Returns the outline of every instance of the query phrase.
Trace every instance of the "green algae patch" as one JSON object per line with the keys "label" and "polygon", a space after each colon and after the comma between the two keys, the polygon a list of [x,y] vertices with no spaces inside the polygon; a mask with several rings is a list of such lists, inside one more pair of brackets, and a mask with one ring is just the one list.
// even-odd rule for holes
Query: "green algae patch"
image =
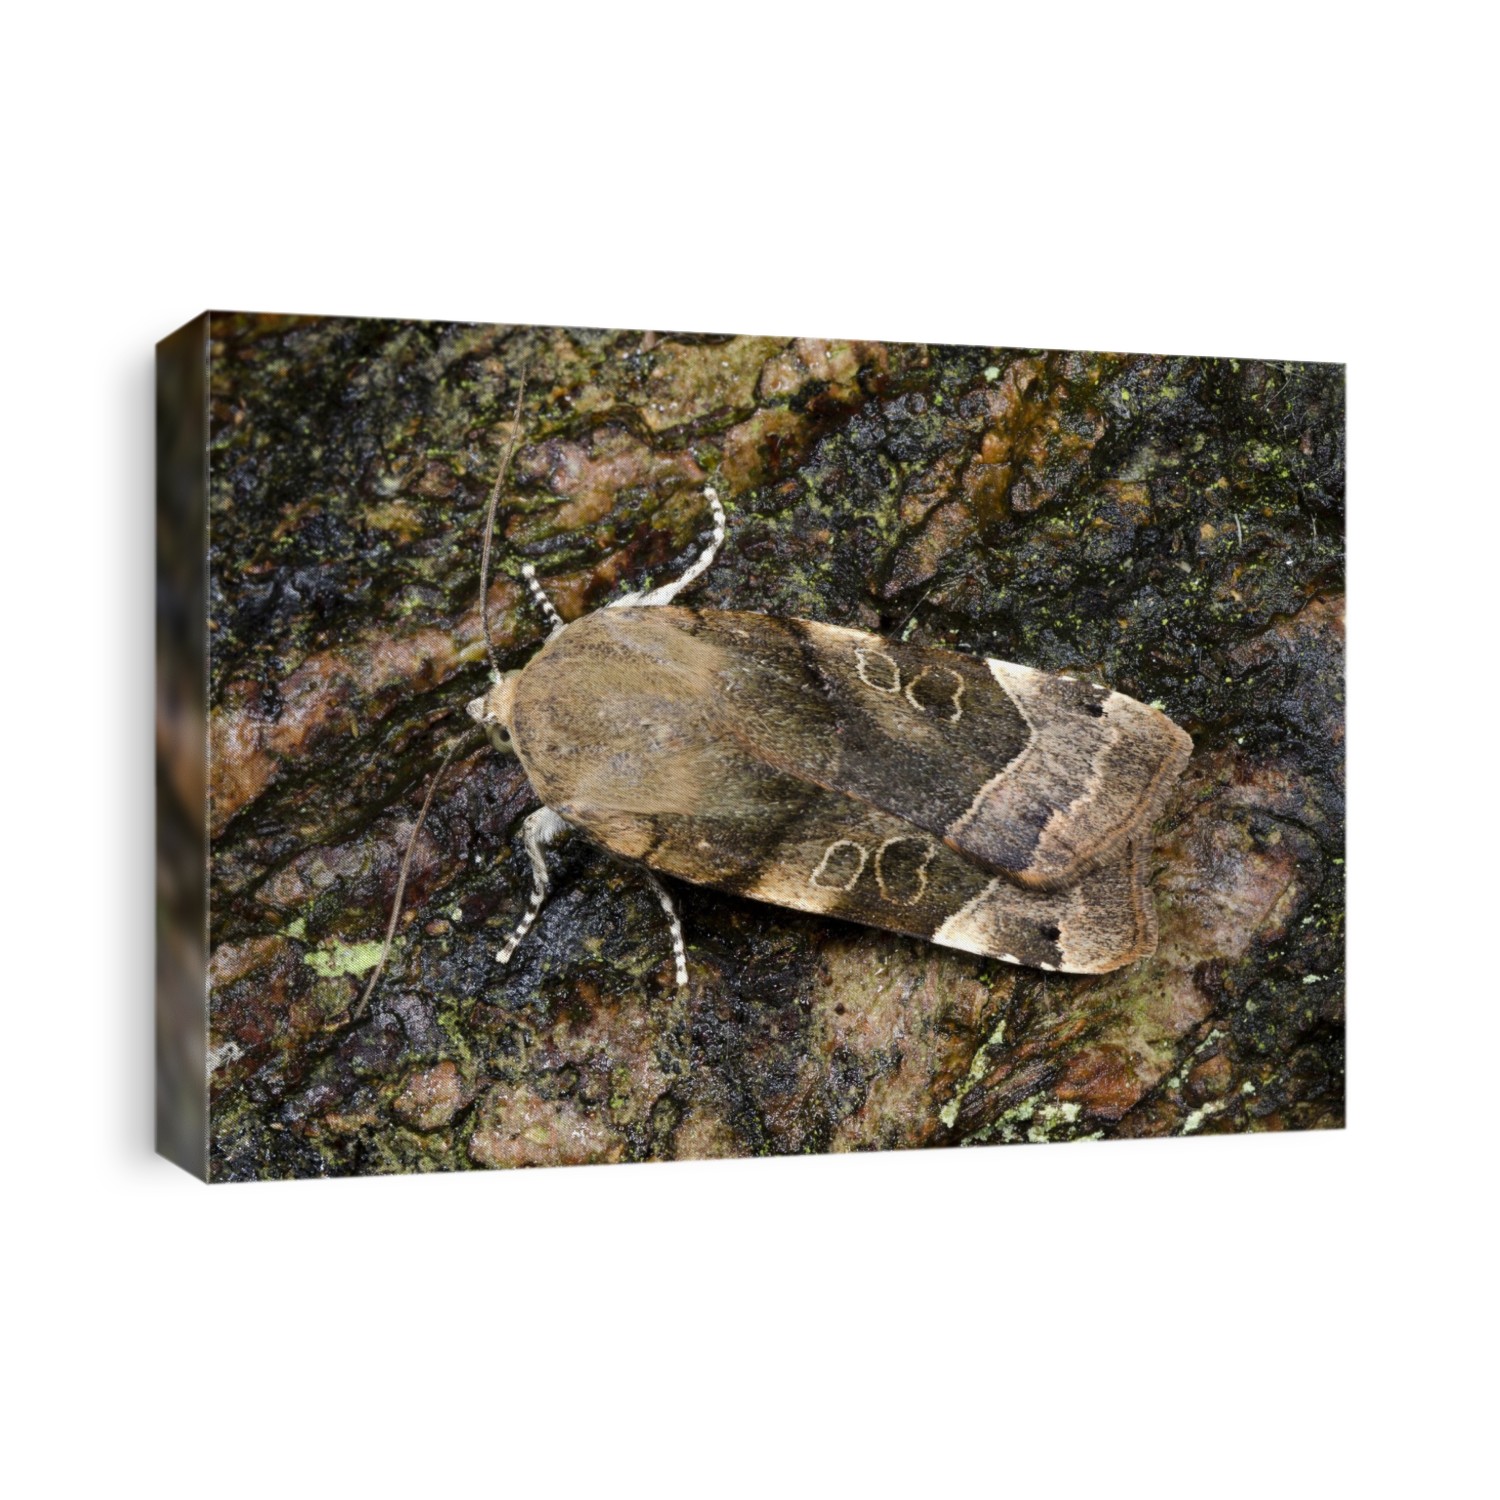
{"label": "green algae patch", "polygon": [[382,945],[378,940],[350,945],[338,943],[303,954],[303,961],[321,978],[330,979],[348,975],[359,976],[371,970],[379,963]]}
{"label": "green algae patch", "polygon": [[965,1096],[983,1076],[990,1065],[992,1051],[1004,1045],[1005,1021],[1003,1017],[992,1033],[976,1050],[966,1077],[962,1079],[953,1095],[938,1113],[942,1123],[951,1130],[955,1126],[959,1110]]}

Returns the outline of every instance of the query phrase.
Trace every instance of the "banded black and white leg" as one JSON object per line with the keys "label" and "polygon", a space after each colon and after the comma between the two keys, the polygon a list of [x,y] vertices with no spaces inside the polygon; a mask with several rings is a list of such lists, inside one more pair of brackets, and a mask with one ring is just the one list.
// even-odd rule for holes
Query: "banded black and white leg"
{"label": "banded black and white leg", "polygon": [[672,943],[675,966],[675,981],[678,988],[686,988],[688,981],[684,937],[679,915],[672,897],[665,885],[648,867],[641,865],[640,870],[653,890],[667,919]]}
{"label": "banded black and white leg", "polygon": [[507,964],[518,945],[530,930],[538,915],[550,889],[550,882],[545,861],[544,849],[569,828],[567,822],[551,808],[544,806],[529,814],[523,824],[523,842],[532,870],[532,893],[527,910],[508,939],[495,955],[501,965]]}
{"label": "banded black and white leg", "polygon": [[645,592],[628,594],[612,602],[611,607],[624,607],[657,606],[670,604],[677,595],[703,575],[712,564],[725,538],[727,524],[725,514],[716,492],[711,486],[706,486],[703,493],[710,506],[714,522],[711,541],[697,560],[677,579],[673,582]]}
{"label": "banded black and white leg", "polygon": [[[532,869],[532,893],[526,911],[509,937],[495,955],[501,965],[507,964],[518,946],[532,928],[550,891],[550,878],[546,867],[545,849],[561,835],[571,830],[571,825],[552,809],[544,806],[529,815],[523,823],[523,843]],[[638,869],[651,887],[667,919],[673,951],[677,987],[686,987],[688,980],[684,939],[680,918],[671,894],[657,876],[647,866],[639,865]]]}
{"label": "banded black and white leg", "polygon": [[[713,563],[725,539],[727,523],[726,516],[715,490],[706,486],[703,493],[709,504],[714,519],[711,540],[698,559],[675,581],[652,590],[627,594],[612,602],[609,607],[669,605],[677,595],[703,575]],[[533,601],[548,621],[550,634],[554,635],[563,628],[565,623],[538,580],[534,566],[527,562],[520,571]]]}
{"label": "banded black and white leg", "polygon": [[534,565],[527,563],[522,566],[521,573],[535,604],[547,620],[550,628],[549,633],[554,635],[564,628],[565,623],[537,579]]}

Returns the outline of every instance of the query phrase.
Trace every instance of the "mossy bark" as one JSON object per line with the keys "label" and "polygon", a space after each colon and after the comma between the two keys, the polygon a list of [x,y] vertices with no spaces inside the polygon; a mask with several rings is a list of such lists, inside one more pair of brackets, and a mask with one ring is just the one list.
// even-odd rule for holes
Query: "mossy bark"
{"label": "mossy bark", "polygon": [[[211,391],[212,1165],[218,1179],[1327,1126],[1343,1123],[1343,373],[1341,367],[1253,361],[387,322],[216,316]],[[652,894],[634,872],[576,838],[555,853],[555,896],[507,970],[492,959],[530,889],[518,823],[535,802],[516,763],[479,750],[454,762],[416,847],[395,951],[368,1015],[351,1014],[383,932],[402,852],[427,780],[487,678],[476,591],[484,508],[506,440],[520,438],[505,502],[491,620],[503,666],[521,665],[544,634],[515,577],[530,559],[568,617],[671,573],[707,525],[700,485],[713,477],[730,513],[729,542],[692,601],[830,621],[1090,677],[1162,706],[1195,737],[1196,754],[1161,823],[1154,880],[1163,938],[1155,958],[1104,979],[1043,974],[681,886],[692,984],[675,990],[667,934]],[[520,433],[511,415],[522,365],[530,370]]]}

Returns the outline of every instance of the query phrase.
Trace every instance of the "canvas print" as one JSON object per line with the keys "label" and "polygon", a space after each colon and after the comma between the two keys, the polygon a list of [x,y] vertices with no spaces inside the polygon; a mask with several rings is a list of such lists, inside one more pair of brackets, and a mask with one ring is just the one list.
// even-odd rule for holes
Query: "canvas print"
{"label": "canvas print", "polygon": [[214,1181],[1330,1128],[1343,1124],[1344,369],[1283,360],[212,313],[167,338],[158,350],[159,1144],[167,1155]]}

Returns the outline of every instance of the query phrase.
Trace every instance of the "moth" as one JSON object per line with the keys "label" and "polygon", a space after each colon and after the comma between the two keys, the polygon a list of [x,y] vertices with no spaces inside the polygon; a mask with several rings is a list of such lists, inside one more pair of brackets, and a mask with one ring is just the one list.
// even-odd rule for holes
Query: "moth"
{"label": "moth", "polygon": [[[677,606],[673,601],[709,568],[725,539],[726,513],[711,487],[712,540],[676,582],[623,598],[565,624],[527,564],[521,572],[551,631],[543,647],[522,669],[493,673],[490,690],[466,706],[497,750],[515,754],[543,805],[523,822],[533,884],[528,909],[496,958],[506,964],[535,921],[549,891],[546,848],[571,829],[642,868],[670,924],[678,986],[688,983],[681,923],[661,874],[779,906],[852,921],[1012,963],[1071,973],[1103,973],[1147,956],[1156,948],[1155,910],[1146,882],[1152,827],[1192,749],[1191,738],[1164,713],[1098,684],[808,620]],[[493,495],[480,577],[483,614],[494,511]]]}

